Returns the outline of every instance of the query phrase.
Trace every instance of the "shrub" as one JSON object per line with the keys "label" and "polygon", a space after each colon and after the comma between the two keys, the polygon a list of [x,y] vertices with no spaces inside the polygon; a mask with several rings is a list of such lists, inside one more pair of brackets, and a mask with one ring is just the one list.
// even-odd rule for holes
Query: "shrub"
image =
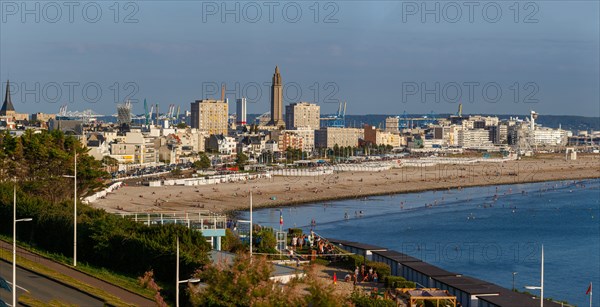
{"label": "shrub", "polygon": [[239,237],[236,236],[231,229],[227,228],[226,230],[226,234],[224,239],[222,242],[222,250],[228,251],[234,253],[241,250],[245,250],[245,246],[242,243]]}
{"label": "shrub", "polygon": [[381,280],[385,280],[385,278],[391,275],[391,269],[389,265],[383,262],[367,261],[366,266],[368,267],[372,267],[374,271],[376,271],[378,275],[378,279]]}
{"label": "shrub", "polygon": [[415,283],[411,281],[407,281],[405,278],[398,276],[387,276],[385,279],[385,284],[386,288],[415,288]]}
{"label": "shrub", "polygon": [[363,256],[352,254],[347,254],[341,262],[339,262],[339,266],[344,269],[350,270],[354,271],[354,270],[357,266],[359,267],[364,263],[364,259]]}
{"label": "shrub", "polygon": [[397,306],[395,302],[391,300],[378,297],[374,297],[362,292],[358,291],[354,291],[351,295],[349,300],[353,304],[358,307],[388,307]]}
{"label": "shrub", "polygon": [[400,282],[396,282],[395,287],[396,288],[416,288],[416,283],[411,281],[402,281]]}

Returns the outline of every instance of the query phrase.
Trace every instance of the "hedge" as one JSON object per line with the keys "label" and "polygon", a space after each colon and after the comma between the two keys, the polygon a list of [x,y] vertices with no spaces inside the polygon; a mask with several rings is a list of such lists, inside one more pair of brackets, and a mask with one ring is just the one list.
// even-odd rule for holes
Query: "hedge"
{"label": "hedge", "polygon": [[375,272],[377,272],[378,278],[381,281],[385,280],[385,278],[391,275],[391,269],[389,265],[383,262],[367,261],[366,266],[367,267],[372,267]]}

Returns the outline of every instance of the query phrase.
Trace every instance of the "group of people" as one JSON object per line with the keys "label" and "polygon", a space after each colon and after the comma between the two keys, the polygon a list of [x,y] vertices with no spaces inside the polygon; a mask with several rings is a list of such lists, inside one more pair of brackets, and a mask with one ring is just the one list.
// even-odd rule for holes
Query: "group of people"
{"label": "group of people", "polygon": [[359,268],[357,265],[352,275],[351,276],[349,272],[345,277],[345,281],[348,282],[353,281],[355,285],[356,284],[362,282],[375,282],[375,283],[379,282],[378,275],[376,271],[371,267],[366,272],[366,268],[364,264]]}
{"label": "group of people", "polygon": [[315,248],[318,255],[323,255],[327,259],[334,259],[335,249],[332,244],[316,234],[311,230],[310,234],[294,235],[291,239],[291,250],[296,251],[300,251],[306,248],[310,249]]}

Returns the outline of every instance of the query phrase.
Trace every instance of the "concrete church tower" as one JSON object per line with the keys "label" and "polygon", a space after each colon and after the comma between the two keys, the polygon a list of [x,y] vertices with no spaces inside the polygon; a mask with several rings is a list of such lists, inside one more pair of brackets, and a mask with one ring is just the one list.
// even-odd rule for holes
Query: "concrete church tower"
{"label": "concrete church tower", "polygon": [[283,91],[281,77],[278,66],[276,66],[274,75],[272,79],[271,94],[271,119],[269,125],[278,127],[283,125],[285,128],[285,122],[283,116]]}

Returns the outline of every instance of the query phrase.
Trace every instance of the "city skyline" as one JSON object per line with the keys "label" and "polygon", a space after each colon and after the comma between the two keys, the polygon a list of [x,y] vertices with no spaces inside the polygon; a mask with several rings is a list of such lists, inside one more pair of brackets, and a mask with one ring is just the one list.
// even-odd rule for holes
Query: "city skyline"
{"label": "city skyline", "polygon": [[[331,2],[333,6],[320,5],[319,15],[311,4],[297,3],[303,14],[299,21],[282,18],[280,12],[271,23],[265,13],[258,22],[250,23],[244,9],[254,2],[241,2],[238,16],[210,13],[208,4],[189,3],[173,6],[160,2],[137,3],[136,12],[123,6],[118,17],[109,5],[101,3],[102,19],[94,24],[77,9],[72,23],[65,12],[57,23],[49,23],[47,15],[22,17],[19,13],[9,14],[11,8],[3,3],[3,18],[0,33],[0,79],[14,83],[13,102],[18,112],[33,113],[37,111],[55,113],[64,103],[72,110],[93,109],[102,114],[115,114],[115,102],[123,103],[128,93],[134,93],[134,111],[141,114],[143,98],[162,105],[176,104],[186,108],[193,100],[220,97],[220,84],[225,83],[233,101],[246,91],[247,96],[256,93],[257,84],[261,94],[255,99],[248,99],[248,114],[262,114],[269,110],[270,94],[269,85],[273,67],[278,64],[284,77],[284,105],[301,101],[320,104],[324,113],[334,113],[339,100],[348,101],[348,114],[426,114],[433,110],[437,113],[454,113],[460,102],[468,113],[507,114],[525,114],[532,108],[543,114],[600,115],[598,87],[598,2],[534,2],[535,7],[519,6],[519,13],[507,3],[496,3],[504,13],[496,20],[482,13],[479,5],[471,22],[464,6],[460,20],[453,24],[448,12],[454,8],[434,2],[430,8],[441,5],[437,15],[408,14],[412,1],[403,4],[382,2],[376,7],[364,2]],[[81,91],[85,87],[92,99],[97,88],[103,92],[97,102],[85,102]],[[55,102],[47,102],[54,98],[57,84],[63,95]],[[37,103],[34,94],[22,95],[25,88],[38,94]],[[74,88],[72,103],[68,97],[70,88]],[[460,99],[454,99],[457,89],[463,93]],[[499,89],[503,92],[497,100],[494,93]],[[473,99],[468,97],[473,87]],[[488,93],[482,96],[484,86]]]}

